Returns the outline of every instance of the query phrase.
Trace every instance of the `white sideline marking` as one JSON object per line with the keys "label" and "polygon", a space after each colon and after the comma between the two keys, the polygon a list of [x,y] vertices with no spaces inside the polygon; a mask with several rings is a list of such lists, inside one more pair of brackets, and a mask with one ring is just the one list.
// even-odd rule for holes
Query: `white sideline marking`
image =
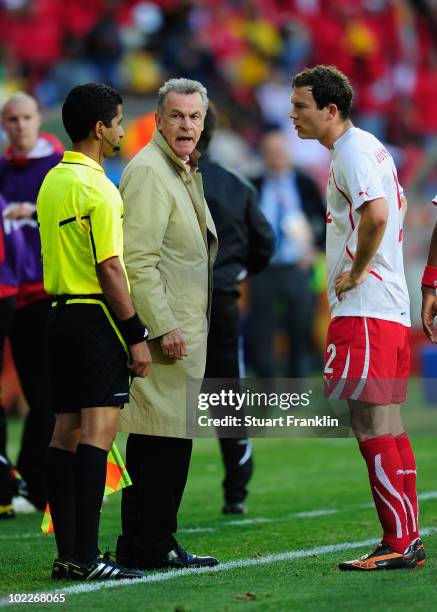
{"label": "white sideline marking", "polygon": [[[272,518],[256,517],[252,519],[246,519],[223,522],[219,527],[201,527],[190,529],[181,529],[177,531],[180,533],[197,533],[217,531],[227,526],[241,526],[256,524],[276,522],[294,518],[308,518],[331,515],[346,511],[350,511],[354,509],[367,509],[374,508],[374,503],[366,503],[364,504],[355,505],[340,509],[322,509],[310,511],[304,511],[290,514],[283,518]],[[418,499],[422,501],[437,499],[437,491],[418,493]]]}
{"label": "white sideline marking", "polygon": [[437,499],[437,491],[431,491],[429,492],[419,493],[418,495],[418,499],[421,500]]}
{"label": "white sideline marking", "polygon": [[[374,507],[374,503],[367,503],[344,507],[341,509],[322,509],[310,511],[304,511],[290,514],[282,518],[275,518],[255,517],[251,519],[246,519],[227,521],[216,527],[205,527],[183,528],[179,529],[177,533],[210,533],[218,531],[228,526],[240,526],[271,523],[272,522],[282,522],[289,519],[296,518],[308,518],[332,515],[340,512],[349,511],[356,509],[369,509]],[[1,533],[0,540],[9,540],[31,538],[45,538],[41,533],[33,532],[7,535]],[[422,501],[437,499],[437,491],[418,493],[418,499]]]}
{"label": "white sideline marking", "polygon": [[257,517],[250,519],[244,519],[228,521],[223,524],[234,526],[242,526],[247,525],[258,524],[269,523],[274,521],[277,519],[273,519],[260,517],[256,518]]}
{"label": "white sideline marking", "polygon": [[[44,592],[51,593],[76,594],[94,592],[108,588],[161,582],[190,575],[226,571],[254,566],[261,566],[294,559],[315,556],[359,548],[375,544],[379,540],[372,538],[366,540],[353,542],[347,542],[316,547],[310,549],[290,551],[253,558],[248,558],[222,563],[215,567],[197,568],[177,570],[171,570],[155,573],[138,580],[114,580],[89,582]],[[437,532],[437,527],[421,529],[421,535],[425,536]],[[12,604],[6,599],[0,599],[0,607],[6,607]]]}
{"label": "white sideline marking", "polygon": [[201,533],[210,532],[214,532],[218,529],[211,527],[199,527],[197,528],[183,528],[178,530],[178,533]]}
{"label": "white sideline marking", "polygon": [[306,511],[300,512],[293,515],[291,516],[299,518],[314,517],[322,516],[335,514],[339,512],[338,510],[334,509],[328,510],[320,509],[322,510]]}
{"label": "white sideline marking", "polygon": [[[289,519],[298,518],[309,518],[330,515],[332,515],[341,511],[337,509],[319,509],[321,510],[308,511],[304,511],[287,515],[282,518],[277,518],[255,517],[251,519],[247,519],[235,520],[223,522],[220,526],[216,527],[183,528],[178,530],[178,533],[192,533],[213,532],[221,530],[223,527],[232,526],[232,527],[262,524],[285,521]],[[354,509],[349,506],[348,510]],[[369,508],[373,506],[368,505]],[[436,493],[436,499],[437,497],[437,491]]]}

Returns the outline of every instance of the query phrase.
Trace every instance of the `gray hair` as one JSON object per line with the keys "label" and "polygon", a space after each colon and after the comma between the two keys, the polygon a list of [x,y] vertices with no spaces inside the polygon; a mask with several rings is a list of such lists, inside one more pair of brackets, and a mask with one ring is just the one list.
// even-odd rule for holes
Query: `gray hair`
{"label": "gray hair", "polygon": [[158,93],[157,114],[161,117],[163,113],[166,98],[169,93],[174,91],[174,92],[186,95],[197,93],[200,95],[204,108],[204,114],[206,115],[209,103],[207,91],[204,85],[197,81],[184,78],[174,78],[166,81],[163,86],[159,89]]}

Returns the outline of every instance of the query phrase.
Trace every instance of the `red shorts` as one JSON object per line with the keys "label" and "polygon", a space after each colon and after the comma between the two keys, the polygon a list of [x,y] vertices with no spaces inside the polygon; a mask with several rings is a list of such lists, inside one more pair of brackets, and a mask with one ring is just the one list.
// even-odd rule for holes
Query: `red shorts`
{"label": "red shorts", "polygon": [[410,365],[410,353],[409,328],[399,323],[374,318],[345,316],[333,318],[329,324],[324,367],[325,395],[330,399],[346,399],[359,400],[381,405],[396,404],[405,402]]}

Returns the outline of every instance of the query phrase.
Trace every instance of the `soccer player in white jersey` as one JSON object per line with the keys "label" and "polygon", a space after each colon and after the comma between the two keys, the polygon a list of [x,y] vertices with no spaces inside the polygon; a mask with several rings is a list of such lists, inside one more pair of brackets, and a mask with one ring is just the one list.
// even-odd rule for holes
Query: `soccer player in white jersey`
{"label": "soccer player in white jersey", "polygon": [[331,314],[326,350],[324,375],[327,397],[348,400],[352,428],[367,466],[372,494],[383,532],[381,543],[371,552],[358,559],[340,563],[341,570],[372,570],[414,567],[425,563],[425,554],[418,530],[418,507],[416,489],[416,464],[408,436],[403,427],[400,414],[400,404],[405,400],[410,358],[409,337],[409,298],[404,274],[402,248],[403,218],[408,206],[391,155],[373,135],[353,126],[349,116],[353,93],[349,79],[335,67],[319,65],[302,71],[293,78],[290,117],[299,136],[305,139],[315,139],[330,150],[332,157],[327,190],[327,239],[328,295]]}
{"label": "soccer player in white jersey", "polygon": [[[423,330],[430,341],[437,344],[437,338],[434,333],[433,327],[434,319],[437,315],[437,298],[436,294],[437,282],[437,222],[431,238],[427,263],[425,267],[422,279],[422,318]],[[437,206],[437,193],[432,202]]]}

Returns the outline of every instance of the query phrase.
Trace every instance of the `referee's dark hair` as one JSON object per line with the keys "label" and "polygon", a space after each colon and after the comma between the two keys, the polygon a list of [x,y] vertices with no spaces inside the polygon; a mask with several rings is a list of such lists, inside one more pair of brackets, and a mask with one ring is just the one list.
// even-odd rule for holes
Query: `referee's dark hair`
{"label": "referee's dark hair", "polygon": [[110,127],[112,119],[117,115],[117,106],[123,103],[122,97],[119,92],[107,85],[94,83],[88,83],[75,87],[70,91],[65,100],[62,109],[62,116],[64,127],[66,131],[71,139],[72,143],[76,143],[86,139],[89,135],[91,130],[98,121],[102,121],[106,127]]}
{"label": "referee's dark hair", "polygon": [[217,124],[217,112],[215,106],[210,100],[208,107],[204,120],[204,127],[198,142],[196,148],[200,153],[207,151],[208,148],[214,134]]}
{"label": "referee's dark hair", "polygon": [[305,87],[311,89],[313,97],[316,102],[318,109],[322,109],[332,103],[336,105],[343,120],[348,119],[351,109],[353,94],[353,89],[347,76],[334,66],[322,65],[317,65],[311,68],[305,68],[292,79],[292,88]]}

